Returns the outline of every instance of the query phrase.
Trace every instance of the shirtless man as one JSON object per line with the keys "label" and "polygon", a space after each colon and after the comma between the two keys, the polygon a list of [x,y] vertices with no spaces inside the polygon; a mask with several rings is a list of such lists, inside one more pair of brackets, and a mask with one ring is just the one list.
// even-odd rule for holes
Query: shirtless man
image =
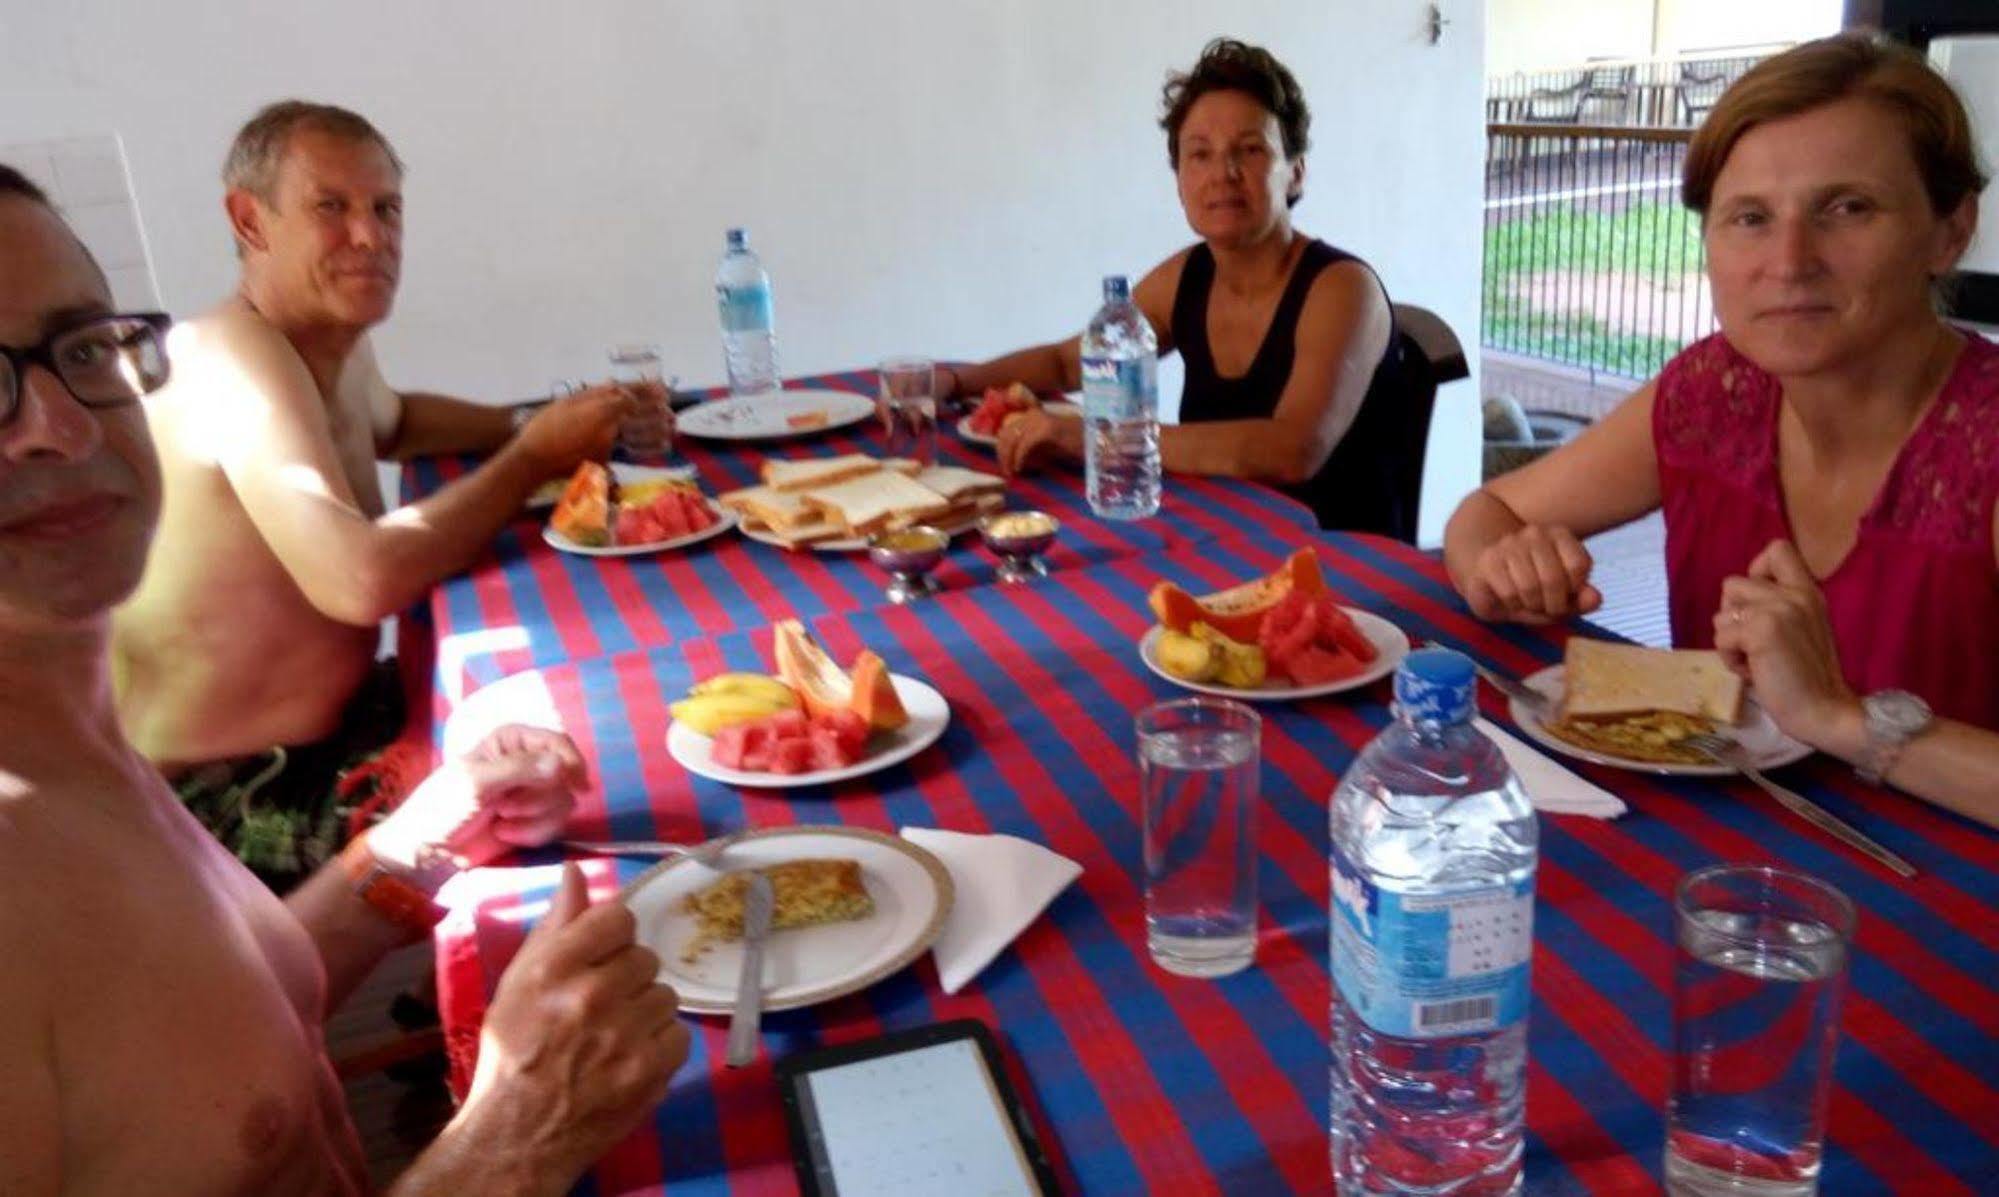
{"label": "shirtless man", "polygon": [[[361,117],[340,109],[291,101],[266,108],[239,133],[225,168],[226,208],[241,259],[240,289],[215,310],[175,328],[170,341],[174,380],[145,404],[163,466],[165,499],[155,552],[138,593],[116,616],[114,669],[120,714],[135,744],[174,778],[188,766],[319,740],[334,732],[374,661],[380,623],[474,560],[542,483],[607,452],[635,398],[617,387],[598,387],[545,407],[514,432],[514,410],[392,390],[378,369],[367,332],[389,315],[399,277],[402,227],[401,166],[384,138]],[[491,453],[481,466],[417,504],[387,511],[377,484],[376,461],[442,453]]]}
{"label": "shirtless man", "polygon": [[[583,777],[573,744],[555,734],[508,728],[424,783],[398,811],[282,904],[192,820],[118,727],[108,666],[109,610],[136,584],[159,506],[159,472],[138,399],[166,374],[154,328],[142,319],[113,316],[104,275],[29,182],[0,166],[0,670],[0,959],[0,1193],[18,1197],[362,1194],[369,1188],[358,1144],[324,1047],[322,1017],[389,948],[417,939],[422,894],[453,867],[554,836]],[[592,908],[572,867],[551,909],[501,981],[484,1029],[477,1077],[464,1107],[391,1192],[555,1196],[657,1104],[689,1048],[672,990],[654,983],[657,958],[634,943],[631,913],[615,902]],[[353,882],[355,862],[384,871]]]}

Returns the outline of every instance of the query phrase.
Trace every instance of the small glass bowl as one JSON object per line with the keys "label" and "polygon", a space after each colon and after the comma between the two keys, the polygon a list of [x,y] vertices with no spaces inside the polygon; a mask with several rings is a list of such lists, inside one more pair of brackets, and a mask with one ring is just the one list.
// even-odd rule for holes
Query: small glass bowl
{"label": "small glass bowl", "polygon": [[979,526],[985,544],[1000,560],[996,576],[1003,583],[1016,583],[1048,575],[1048,565],[1039,555],[1051,546],[1060,529],[1059,520],[1041,511],[996,512],[981,520]]}
{"label": "small glass bowl", "polygon": [[950,538],[938,529],[925,525],[916,525],[909,528],[880,532],[868,537],[868,550],[871,561],[892,575],[886,596],[894,603],[905,604],[934,593],[939,586],[931,574],[944,559]]}

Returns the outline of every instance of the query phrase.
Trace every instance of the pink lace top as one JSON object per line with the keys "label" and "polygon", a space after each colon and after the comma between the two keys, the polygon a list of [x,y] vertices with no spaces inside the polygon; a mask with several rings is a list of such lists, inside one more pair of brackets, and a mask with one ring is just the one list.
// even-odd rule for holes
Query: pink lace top
{"label": "pink lace top", "polygon": [[[1999,577],[1993,535],[1995,501],[1999,501],[1999,346],[1971,335],[1938,399],[1914,430],[1860,524],[1851,552],[1822,583],[1843,669],[1856,691],[1903,688],[1923,696],[1941,715],[1999,729]],[[1779,487],[1776,452],[1780,384],[1715,334],[1686,349],[1662,371],[1655,394],[1654,431],[1666,524],[1670,611],[1675,644],[1710,648],[1722,582],[1740,573],[1773,538],[1793,538]]]}

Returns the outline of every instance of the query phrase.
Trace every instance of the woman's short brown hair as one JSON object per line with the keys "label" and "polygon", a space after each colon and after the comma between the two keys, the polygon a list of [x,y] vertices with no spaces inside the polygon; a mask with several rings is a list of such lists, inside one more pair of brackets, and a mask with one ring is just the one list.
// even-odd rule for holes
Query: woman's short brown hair
{"label": "woman's short brown hair", "polygon": [[1718,176],[1738,140],[1756,126],[1851,98],[1869,99],[1893,114],[1907,133],[1915,163],[1936,216],[1953,213],[1966,197],[1980,193],[1988,180],[1978,164],[1970,121],[1964,105],[1949,83],[1914,51],[1874,34],[1847,33],[1805,43],[1758,64],[1727,89],[1690,140],[1681,192],[1685,206],[1705,217]]}
{"label": "woman's short brown hair", "polygon": [[[1208,43],[1190,71],[1170,73],[1161,95],[1164,111],[1160,124],[1168,136],[1169,163],[1177,170],[1179,157],[1178,134],[1192,106],[1201,97],[1215,91],[1238,91],[1253,97],[1277,119],[1286,160],[1295,160],[1309,149],[1310,114],[1299,85],[1289,70],[1267,50],[1232,39],[1218,38]],[[1288,196],[1287,203],[1295,205],[1299,196]]]}

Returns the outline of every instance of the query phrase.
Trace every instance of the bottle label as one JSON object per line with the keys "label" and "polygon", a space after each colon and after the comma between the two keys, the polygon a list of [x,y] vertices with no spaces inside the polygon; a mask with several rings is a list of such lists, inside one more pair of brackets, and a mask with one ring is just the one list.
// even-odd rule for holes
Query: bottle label
{"label": "bottle label", "polygon": [[1525,1019],[1530,997],[1529,964],[1532,942],[1533,880],[1437,895],[1398,894],[1372,885],[1336,845],[1331,854],[1333,905],[1331,948],[1333,978],[1345,1002],[1375,1033],[1414,1040],[1503,1030]]}
{"label": "bottle label", "polygon": [[718,303],[723,331],[732,333],[769,331],[773,323],[771,290],[767,285],[753,284],[739,287],[717,287]]}
{"label": "bottle label", "polygon": [[1083,359],[1082,370],[1085,414],[1089,420],[1123,422],[1156,418],[1157,366],[1155,357],[1148,355],[1137,360]]}

